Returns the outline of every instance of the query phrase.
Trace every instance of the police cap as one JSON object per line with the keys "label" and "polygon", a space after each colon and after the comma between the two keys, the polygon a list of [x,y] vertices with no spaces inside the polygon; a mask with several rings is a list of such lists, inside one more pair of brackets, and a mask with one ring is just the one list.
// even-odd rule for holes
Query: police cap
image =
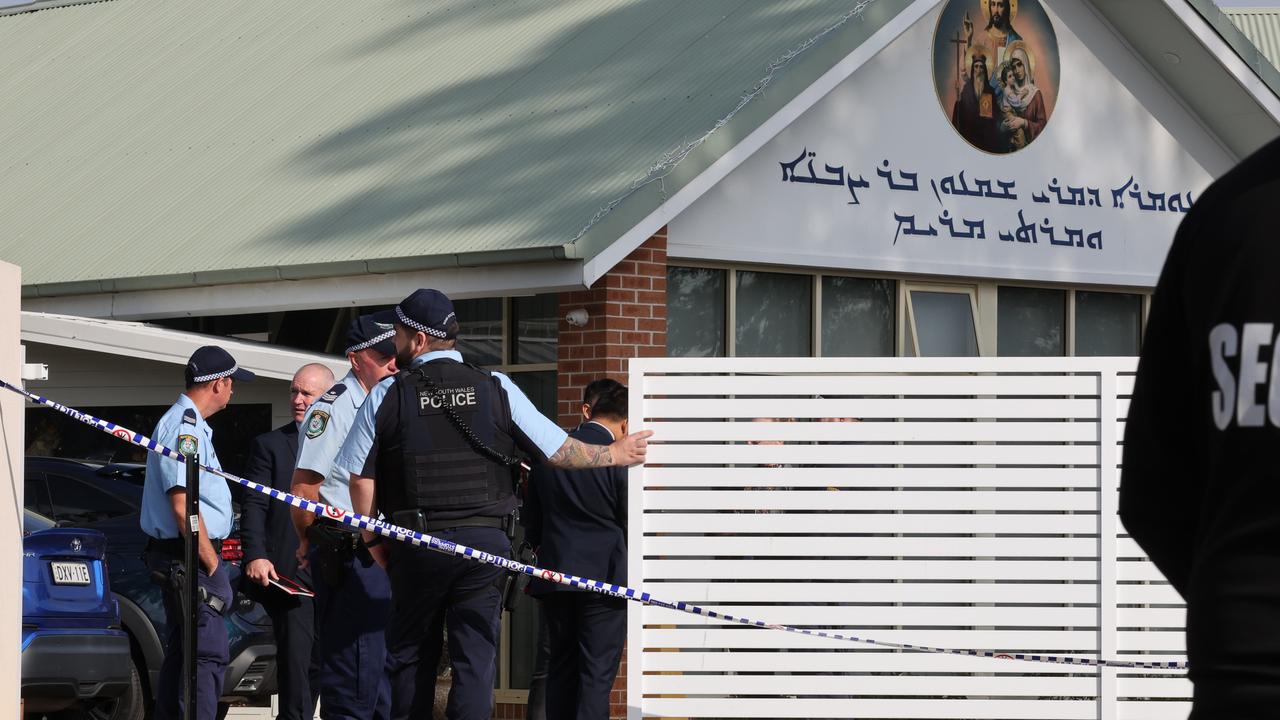
{"label": "police cap", "polygon": [[352,321],[348,329],[346,340],[347,346],[345,354],[357,352],[369,348],[373,349],[383,356],[392,356],[396,354],[393,338],[395,333],[394,324],[396,315],[390,310],[360,316]]}
{"label": "police cap", "polygon": [[412,330],[420,332],[439,339],[451,339],[456,337],[459,329],[452,302],[445,294],[433,289],[419,289],[400,302],[395,309],[396,321]]}
{"label": "police cap", "polygon": [[185,369],[185,378],[188,385],[192,385],[211,381],[226,377],[241,381],[253,380],[255,376],[253,372],[240,368],[231,354],[219,346],[210,345],[198,348],[190,357]]}

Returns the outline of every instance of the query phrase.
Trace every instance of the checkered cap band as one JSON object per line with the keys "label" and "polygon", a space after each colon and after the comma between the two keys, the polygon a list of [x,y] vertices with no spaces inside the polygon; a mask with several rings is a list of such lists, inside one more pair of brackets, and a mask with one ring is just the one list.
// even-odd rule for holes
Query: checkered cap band
{"label": "checkered cap band", "polygon": [[230,369],[216,373],[192,377],[192,383],[202,383],[230,376],[237,372],[239,368],[238,369],[238,364],[232,366]]}
{"label": "checkered cap band", "polygon": [[[448,339],[448,334],[444,331],[429,327],[418,322],[408,317],[398,304],[395,309],[396,314],[400,322],[413,329],[427,334],[440,339]],[[442,322],[442,324],[446,323],[454,315],[451,312]]]}
{"label": "checkered cap band", "polygon": [[385,332],[365,341],[349,347],[346,349],[344,354],[354,353],[373,346],[383,341],[394,337],[395,333],[394,329]]}

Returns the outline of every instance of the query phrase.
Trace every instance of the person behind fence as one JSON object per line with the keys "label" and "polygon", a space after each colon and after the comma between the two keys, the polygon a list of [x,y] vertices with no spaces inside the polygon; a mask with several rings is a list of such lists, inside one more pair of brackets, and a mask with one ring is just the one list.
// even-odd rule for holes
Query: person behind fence
{"label": "person behind fence", "polygon": [[[314,609],[311,597],[290,594],[271,585],[271,581],[295,581],[305,586],[312,585],[309,568],[299,568],[296,556],[298,541],[290,515],[290,506],[257,492],[248,492],[243,499],[240,527],[244,559],[243,591],[250,597],[261,603],[271,619],[276,646],[276,668],[279,720],[302,720],[314,717],[318,688],[315,676],[317,665],[314,650]],[[294,373],[289,389],[292,418],[283,426],[258,436],[251,442],[245,479],[285,492],[290,490],[298,446],[298,428],[308,409],[333,383],[333,372],[323,364],[309,363]]]}
{"label": "person behind fence", "polygon": [[[540,566],[621,586],[627,583],[627,470],[618,466],[567,471],[540,464],[532,472],[524,515],[527,539],[535,548]],[[626,600],[535,579],[529,592],[540,600],[549,644],[549,665],[545,697],[546,717],[559,719],[608,720],[610,695],[626,638]],[[608,445],[627,435],[628,413],[627,388],[612,379],[593,382],[584,391],[584,411],[588,419],[569,436],[592,445]]]}
{"label": "person behind fence", "polygon": [[1196,201],[1179,226],[1154,293],[1126,424],[1119,508],[1124,526],[1186,602],[1186,649],[1193,694],[1191,718],[1273,718],[1280,707],[1280,389],[1280,282],[1280,248],[1273,226],[1273,208],[1280,197],[1280,141],[1272,141],[1215,182]]}
{"label": "person behind fence", "polygon": [[[152,452],[147,456],[140,526],[149,539],[145,555],[153,580],[162,586],[167,642],[156,688],[154,715],[159,720],[176,720],[183,717],[183,627],[185,620],[181,597],[185,572],[186,498],[186,465]],[[233,513],[229,487],[222,477],[201,470],[198,560],[198,624],[195,636],[197,685],[195,716],[200,720],[214,720],[230,652],[224,616],[233,598],[226,571],[221,568],[221,542],[232,531]],[[254,379],[254,373],[240,367],[228,352],[217,346],[203,346],[192,353],[185,369],[185,391],[159,420],[151,436],[154,441],[186,455],[198,455],[202,465],[221,470],[207,419],[226,407],[232,397],[234,382]],[[195,428],[182,421],[187,409],[195,410]]]}
{"label": "person behind fence", "polygon": [[[309,567],[315,592],[316,630],[319,647],[320,714],[324,720],[386,720],[390,710],[390,689],[385,669],[385,630],[390,611],[390,585],[385,571],[372,557],[376,550],[360,540],[359,534],[344,524],[317,519],[314,513],[292,510],[298,544],[297,555],[300,566]],[[347,511],[352,509],[347,474],[334,467],[334,459],[369,389],[396,371],[391,315],[376,314],[359,316],[348,327],[346,355],[352,369],[313,404],[302,420],[300,444],[291,490],[296,495]]]}
{"label": "person behind fence", "polygon": [[[534,667],[530,678],[526,714],[526,720],[543,720],[547,717],[545,699],[550,658],[550,638],[548,634],[546,619],[541,602],[536,607],[538,621]],[[580,408],[582,420],[578,427],[590,420],[591,409],[601,393],[619,385],[616,380],[602,379],[589,383],[584,389],[583,403]],[[526,473],[521,484],[521,498],[527,505],[530,491],[530,479]],[[521,548],[522,552],[531,551],[532,545],[527,535]],[[523,525],[527,525],[526,519],[531,515],[522,507],[520,516]],[[529,593],[530,588],[526,586],[524,592]]]}
{"label": "person behind fence", "polygon": [[[622,437],[610,445],[590,445],[570,437],[540,412],[508,377],[465,364],[455,347],[459,326],[451,301],[439,291],[424,289],[413,292],[395,308],[398,375],[376,386],[362,406],[336,463],[350,473],[354,511],[368,515],[381,511],[395,524],[510,559],[515,504],[513,472],[516,449],[560,467],[599,467],[642,462],[649,432]],[[387,637],[392,679],[393,718],[428,717],[433,698],[417,691],[418,683],[435,672],[434,663],[424,662],[424,647],[438,640],[429,631],[443,613],[453,678],[446,713],[450,720],[491,717],[500,613],[502,572],[498,567],[391,541],[388,562],[394,601]]]}

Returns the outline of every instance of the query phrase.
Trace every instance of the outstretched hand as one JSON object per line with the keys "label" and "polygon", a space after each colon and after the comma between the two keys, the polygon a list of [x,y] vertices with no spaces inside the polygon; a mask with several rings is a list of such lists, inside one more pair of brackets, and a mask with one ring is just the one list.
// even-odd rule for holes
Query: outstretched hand
{"label": "outstretched hand", "polygon": [[610,447],[614,465],[624,467],[639,464],[644,461],[647,449],[647,439],[653,435],[653,431],[646,430],[631,434],[614,442]]}

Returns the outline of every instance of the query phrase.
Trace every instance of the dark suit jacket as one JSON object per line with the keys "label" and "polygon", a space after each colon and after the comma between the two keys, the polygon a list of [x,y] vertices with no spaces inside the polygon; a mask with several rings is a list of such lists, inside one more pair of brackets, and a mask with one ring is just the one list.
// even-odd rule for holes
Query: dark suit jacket
{"label": "dark suit jacket", "polygon": [[[295,557],[298,541],[291,517],[290,505],[272,499],[264,494],[250,490],[242,502],[241,535],[245,566],[254,559],[267,558],[273,563],[278,574],[297,579],[297,562]],[[283,426],[258,436],[251,443],[245,478],[285,492],[290,491],[298,447],[298,429],[293,421]]]}
{"label": "dark suit jacket", "polygon": [[[563,470],[540,464],[532,470],[527,499],[523,514],[527,538],[537,550],[539,567],[616,584],[625,584],[627,576],[627,470],[617,467],[577,470]],[[569,435],[585,443],[605,446],[613,441],[609,431],[596,423],[585,423]],[[534,580],[529,592],[536,596],[559,590],[572,590],[566,586]]]}

